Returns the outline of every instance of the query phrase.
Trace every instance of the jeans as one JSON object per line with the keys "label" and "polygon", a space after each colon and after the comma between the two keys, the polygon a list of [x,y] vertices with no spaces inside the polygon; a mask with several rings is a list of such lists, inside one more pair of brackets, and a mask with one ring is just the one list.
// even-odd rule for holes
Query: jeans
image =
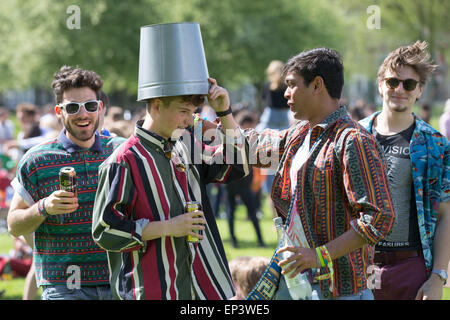
{"label": "jeans", "polygon": [[[353,295],[343,296],[338,297],[334,298],[329,298],[329,300],[374,300],[374,296],[371,290],[369,289],[365,289]],[[312,290],[316,290],[318,294],[320,300],[324,299],[321,293],[320,286],[319,284],[316,284],[312,285]]]}
{"label": "jeans", "polygon": [[112,300],[113,298],[111,290],[109,285],[91,286],[84,286],[79,289],[70,289],[65,285],[58,285],[54,286],[50,285],[43,287],[42,300]]}

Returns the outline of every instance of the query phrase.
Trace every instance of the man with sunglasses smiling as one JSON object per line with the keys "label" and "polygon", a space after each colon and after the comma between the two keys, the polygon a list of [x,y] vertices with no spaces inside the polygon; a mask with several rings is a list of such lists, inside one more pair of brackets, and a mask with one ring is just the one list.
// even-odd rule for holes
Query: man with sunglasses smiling
{"label": "man with sunglasses smiling", "polygon": [[[100,136],[97,131],[102,103],[98,97],[103,83],[99,75],[92,71],[64,66],[55,75],[52,85],[56,98],[55,111],[59,119],[63,122],[64,128],[57,138],[42,143],[29,150],[19,162],[16,177],[12,184],[15,191],[8,215],[8,225],[10,233],[15,236],[34,233],[34,257],[37,285],[43,287],[42,300],[92,300],[112,298],[109,282],[109,272],[106,252],[93,241],[91,233],[92,211],[98,183],[98,167],[124,139]],[[76,170],[77,194],[60,190],[59,172],[62,167],[72,167]]]}
{"label": "man with sunglasses smiling", "polygon": [[390,235],[376,245],[375,258],[375,272],[379,277],[381,288],[375,288],[374,293],[375,299],[442,299],[442,286],[448,277],[446,271],[450,256],[448,245],[450,241],[450,202],[449,148],[448,141],[436,130],[412,113],[412,108],[422,94],[424,86],[436,67],[430,60],[426,42],[418,41],[412,45],[401,47],[390,53],[381,66],[378,73],[378,88],[383,101],[382,110],[359,122],[373,134],[384,151],[388,165],[388,175],[396,216],[396,220]]}

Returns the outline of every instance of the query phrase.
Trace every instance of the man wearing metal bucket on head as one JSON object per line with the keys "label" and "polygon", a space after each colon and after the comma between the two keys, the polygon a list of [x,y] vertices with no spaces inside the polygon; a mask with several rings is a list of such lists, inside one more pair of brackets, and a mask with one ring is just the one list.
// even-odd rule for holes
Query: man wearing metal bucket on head
{"label": "man wearing metal bucket on head", "polygon": [[[206,184],[212,182],[227,182],[241,178],[248,174],[247,145],[231,114],[228,92],[208,76],[199,27],[193,23],[180,23],[148,26],[141,28],[140,62],[138,100],[147,102],[146,119],[137,122],[134,134],[101,166],[99,174],[99,186],[94,207],[93,235],[98,244],[108,251],[111,274],[110,281],[114,297],[120,299],[190,300],[194,299],[209,300],[228,299],[235,295],[226,257],[216,222],[206,192]],[[223,127],[215,127],[208,140],[215,140],[210,144],[206,144],[201,120],[192,113],[205,102],[205,96],[218,114]]]}
{"label": "man wearing metal bucket on head", "polygon": [[92,300],[112,298],[108,279],[109,273],[106,253],[93,241],[91,233],[92,210],[98,178],[98,167],[124,139],[100,136],[97,131],[102,103],[98,97],[103,83],[99,75],[92,71],[64,66],[55,75],[52,85],[56,98],[55,112],[65,127],[58,137],[44,142],[30,149],[19,162],[16,177],[12,183],[15,191],[8,215],[8,227],[11,234],[15,236],[25,235],[34,232],[34,257],[37,285],[43,287],[42,300]]}

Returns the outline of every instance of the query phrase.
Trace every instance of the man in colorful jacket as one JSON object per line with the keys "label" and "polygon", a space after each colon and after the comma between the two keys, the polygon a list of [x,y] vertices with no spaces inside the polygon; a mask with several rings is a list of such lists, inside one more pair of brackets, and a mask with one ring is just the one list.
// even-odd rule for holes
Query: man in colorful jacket
{"label": "man in colorful jacket", "polygon": [[379,92],[383,100],[382,110],[360,121],[363,126],[374,135],[384,151],[388,165],[388,174],[396,215],[396,221],[390,235],[376,244],[375,261],[378,267],[375,271],[379,279],[379,284],[374,291],[375,299],[441,299],[443,286],[447,277],[447,267],[450,256],[449,244],[450,240],[450,158],[448,141],[436,130],[412,113],[412,108],[421,95],[423,88],[436,66],[431,63],[426,42],[417,42],[412,45],[401,47],[390,53],[379,68],[378,77]]}
{"label": "man in colorful jacket", "polygon": [[[373,137],[356,122],[351,119],[345,107],[339,105],[344,80],[342,60],[337,52],[327,48],[319,48],[300,53],[289,60],[283,70],[287,87],[285,95],[296,119],[302,120],[287,130],[279,131],[267,129],[259,133],[254,130],[245,131],[251,150],[250,163],[260,166],[268,165],[274,161],[279,162],[272,189],[272,199],[278,214],[286,220],[288,232],[295,246],[283,248],[277,252],[288,251],[293,253],[291,257],[278,263],[286,269],[283,273],[294,270],[293,275],[311,268],[320,268],[319,283],[313,285],[321,299],[373,299],[368,280],[373,257],[372,246],[385,237],[389,232],[394,220],[394,214],[389,191],[384,159]],[[256,299],[260,295],[271,299],[272,289],[257,287],[249,296]],[[278,299],[283,299],[280,285],[274,296]]]}

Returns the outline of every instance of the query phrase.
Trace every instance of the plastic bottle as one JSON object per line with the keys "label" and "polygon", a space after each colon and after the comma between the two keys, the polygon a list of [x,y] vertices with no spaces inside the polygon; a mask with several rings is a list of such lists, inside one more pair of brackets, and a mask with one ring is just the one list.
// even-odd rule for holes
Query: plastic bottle
{"label": "plastic bottle", "polygon": [[313,290],[312,293],[312,300],[320,300],[320,299],[316,290]]}
{"label": "plastic bottle", "polygon": [[[312,300],[312,289],[308,278],[306,273],[299,273],[293,278],[290,277],[293,271],[292,271],[284,275],[285,280],[290,294],[293,300]],[[292,242],[284,229],[281,217],[273,218],[277,232],[279,248],[286,246],[292,246]],[[288,251],[281,253],[280,257],[282,260],[286,259],[292,255],[292,253]]]}

